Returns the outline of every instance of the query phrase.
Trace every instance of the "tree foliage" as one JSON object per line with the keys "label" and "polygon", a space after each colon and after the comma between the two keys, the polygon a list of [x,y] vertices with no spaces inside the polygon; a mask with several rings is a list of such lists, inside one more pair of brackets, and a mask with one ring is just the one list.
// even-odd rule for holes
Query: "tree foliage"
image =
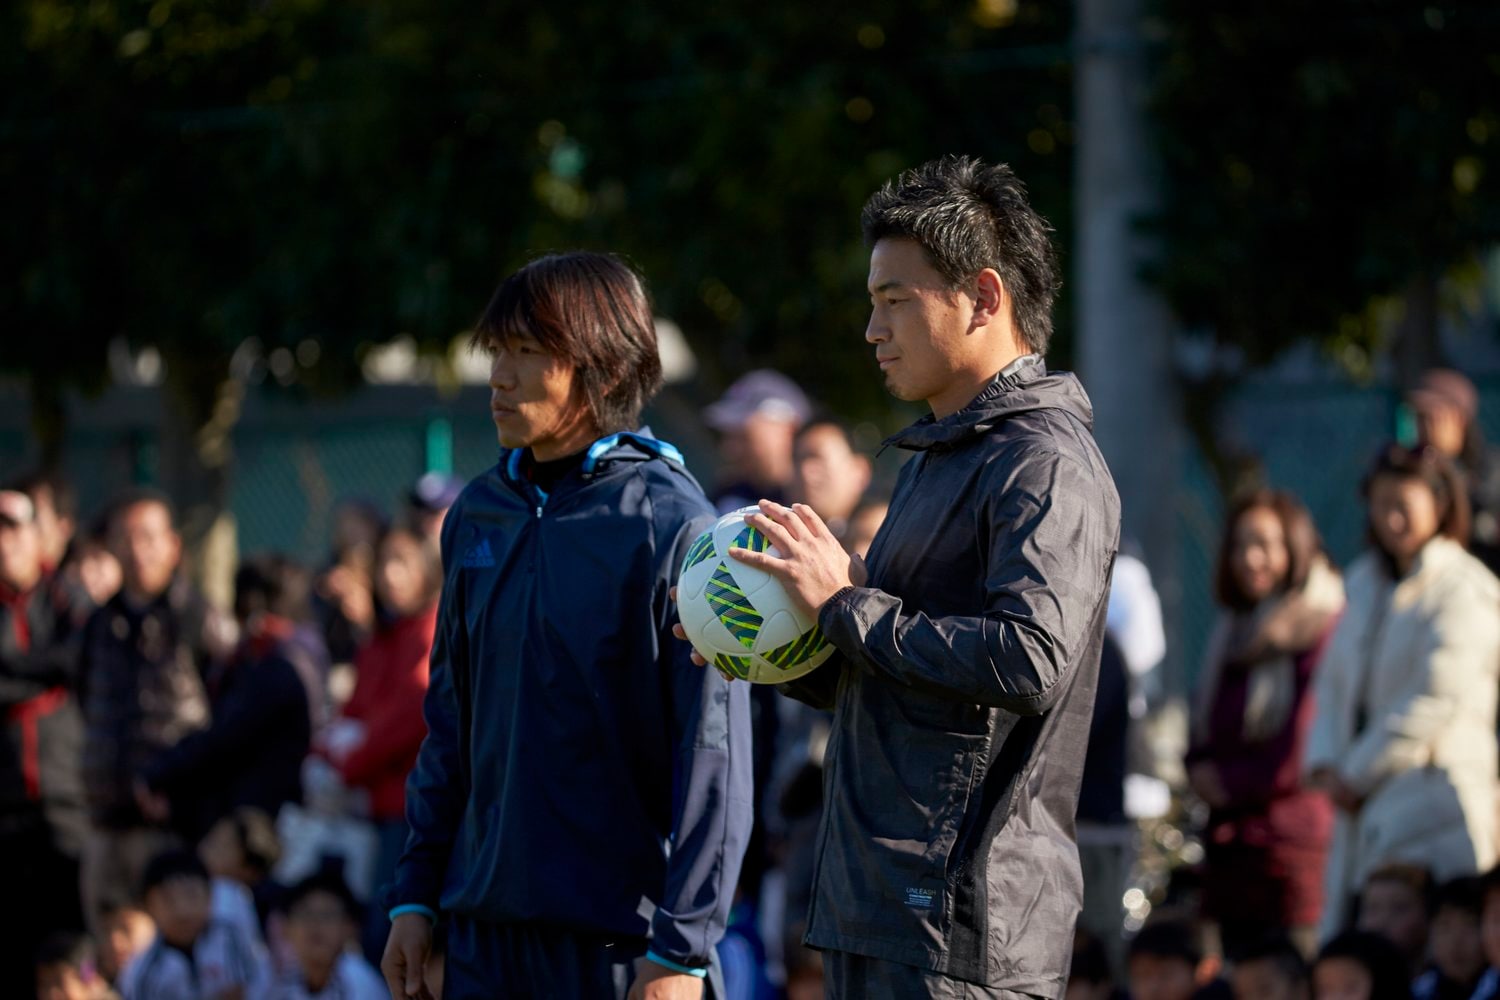
{"label": "tree foliage", "polygon": [[1185,321],[1240,349],[1250,363],[1264,363],[1298,340],[1323,344],[1358,372],[1386,345],[1394,299],[1435,308],[1430,296],[1407,294],[1472,261],[1500,232],[1500,8],[1488,2],[1434,3],[1409,0],[1330,0],[1316,5],[1287,0],[1247,5],[1157,0],[1161,32],[1154,103],[1164,174],[1163,211],[1150,222],[1162,249],[1151,274]]}
{"label": "tree foliage", "polygon": [[23,0],[0,13],[0,177],[14,210],[3,237],[0,307],[19,335],[3,338],[0,367],[29,374],[40,393],[100,382],[110,339],[161,348],[172,384],[204,413],[237,345],[254,336],[268,349],[319,340],[320,360],[302,376],[313,388],[337,388],[355,377],[361,348],[403,332],[438,347],[468,327],[501,274],[540,250],[579,246],[613,249],[633,259],[652,281],[660,312],[678,319],[719,382],[746,364],[777,364],[843,409],[868,412],[883,404],[861,335],[867,310],[857,210],[872,188],[904,167],[948,151],[1012,161],[1063,234],[1069,225],[1071,83],[1064,4],[876,0],[857,9],[799,4],[477,4],[455,0],[258,0]]}

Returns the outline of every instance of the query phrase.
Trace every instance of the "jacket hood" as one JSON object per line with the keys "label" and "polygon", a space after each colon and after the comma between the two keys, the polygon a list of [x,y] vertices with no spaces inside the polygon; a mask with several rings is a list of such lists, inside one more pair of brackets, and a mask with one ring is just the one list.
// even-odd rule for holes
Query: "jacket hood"
{"label": "jacket hood", "polygon": [[1028,355],[1016,360],[996,375],[966,407],[940,421],[929,414],[886,440],[883,445],[918,451],[956,445],[971,438],[987,434],[1004,421],[1019,414],[1037,410],[1055,409],[1072,413],[1091,431],[1093,424],[1092,406],[1079,380],[1070,372],[1048,373],[1043,357]]}

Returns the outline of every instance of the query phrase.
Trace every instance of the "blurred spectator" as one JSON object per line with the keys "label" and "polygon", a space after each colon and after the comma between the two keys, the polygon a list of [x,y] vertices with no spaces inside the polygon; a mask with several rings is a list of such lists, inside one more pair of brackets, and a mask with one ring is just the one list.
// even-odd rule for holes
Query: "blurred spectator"
{"label": "blurred spectator", "polygon": [[348,886],[335,870],[309,876],[289,889],[283,903],[286,920],[286,930],[295,958],[295,968],[278,980],[267,995],[268,1000],[387,1000],[390,994],[383,979],[372,966],[349,949],[356,936],[358,906]]}
{"label": "blurred spectator", "polygon": [[1079,918],[1080,925],[1097,936],[1111,963],[1118,963],[1122,957],[1124,909],[1123,897],[1134,856],[1135,827],[1126,818],[1124,798],[1129,720],[1127,672],[1117,643],[1105,632],[1077,810],[1077,841],[1084,888],[1083,908]]}
{"label": "blurred spectator", "polygon": [[1288,936],[1274,932],[1263,938],[1242,945],[1238,952],[1231,952],[1229,956],[1232,963],[1231,987],[1234,1000],[1310,1000],[1309,968],[1303,952]]}
{"label": "blurred spectator", "polygon": [[[345,785],[367,790],[378,843],[373,879],[375,893],[381,893],[394,872],[406,839],[405,784],[427,731],[421,708],[428,685],[429,658],[436,628],[438,596],[444,583],[439,551],[411,529],[392,528],[379,543],[376,582],[378,597],[387,615],[356,657],[356,686],[339,719],[319,741],[319,752],[333,763]],[[372,963],[380,961],[391,924],[380,907],[371,907],[362,939],[365,953]]]}
{"label": "blurred spectator", "polygon": [[265,972],[251,945],[235,926],[212,920],[209,876],[197,857],[188,851],[172,850],[156,856],[148,863],[143,880],[144,905],[158,928],[155,940],[124,972],[119,989],[125,1000],[162,1000],[168,998],[187,1000],[224,1000],[227,996],[249,1000],[263,995]]}
{"label": "blurred spectator", "polygon": [[794,475],[793,439],[799,427],[810,417],[811,407],[805,394],[793,381],[778,372],[764,369],[748,373],[732,383],[723,396],[704,410],[705,423],[720,434],[721,484],[709,497],[721,513],[757,503],[762,498],[785,504]]}
{"label": "blurred spectator", "polygon": [[1363,483],[1372,549],[1350,566],[1346,582],[1348,605],[1331,641],[1315,685],[1317,709],[1306,756],[1309,783],[1328,792],[1339,809],[1325,883],[1324,936],[1344,925],[1353,891],[1375,867],[1397,859],[1425,865],[1440,879],[1485,869],[1495,861],[1497,748],[1495,739],[1497,674],[1500,669],[1500,581],[1463,548],[1468,526],[1467,501],[1453,465],[1434,449],[1391,446],[1382,450]]}
{"label": "blurred spectator", "polygon": [[1118,995],[1113,979],[1110,958],[1102,941],[1081,924],[1076,928],[1073,942],[1072,959],[1064,1000],[1111,1000]]}
{"label": "blurred spectator", "polygon": [[1218,925],[1225,952],[1231,953],[1277,929],[1287,929],[1307,955],[1313,953],[1322,901],[1322,882],[1333,818],[1327,797],[1300,784],[1302,756],[1314,712],[1310,691],[1314,674],[1344,601],[1342,582],[1326,561],[1311,517],[1300,502],[1285,492],[1258,490],[1233,504],[1224,524],[1215,579],[1215,598],[1223,610],[1211,636],[1200,677],[1186,766],[1193,791],[1211,808],[1204,839],[1206,854],[1203,914]]}
{"label": "blurred spectator", "polygon": [[1221,957],[1205,948],[1203,929],[1186,920],[1162,919],[1146,924],[1129,944],[1127,962],[1129,989],[1132,1000],[1218,1000],[1229,996],[1228,986],[1218,977],[1222,964]]}
{"label": "blurred spectator", "polygon": [[71,485],[55,472],[40,472],[26,477],[15,487],[31,499],[35,510],[35,521],[40,540],[42,561],[48,573],[54,572],[62,565],[77,526],[77,506],[76,495]]}
{"label": "blurred spectator", "polygon": [[110,538],[124,575],[121,591],[91,617],[84,640],[81,692],[85,723],[84,776],[92,828],[82,861],[85,913],[97,933],[100,902],[107,897],[122,898],[135,891],[148,861],[173,840],[159,819],[145,817],[135,794],[135,778],[157,755],[209,722],[205,677],[233,650],[236,629],[232,621],[216,610],[178,571],[182,549],[169,500],[157,493],[140,492],[126,497],[115,509]]}
{"label": "blurred spectator", "polygon": [[1429,938],[1430,967],[1412,984],[1415,1000],[1467,1000],[1475,994],[1486,968],[1486,962],[1481,927],[1484,893],[1483,882],[1477,876],[1454,878],[1435,891]]}
{"label": "blurred spectator", "polygon": [[101,607],[117,594],[122,584],[122,569],[119,561],[111,550],[109,542],[109,518],[101,515],[86,530],[76,534],[59,572],[68,588],[87,598],[92,610]]}
{"label": "blurred spectator", "polygon": [[312,726],[320,705],[319,686],[327,665],[322,650],[309,648],[306,635],[298,635],[298,624],[307,618],[308,573],[284,556],[270,555],[247,560],[236,573],[235,609],[242,637],[234,656],[214,672],[210,680],[212,723],[187,735],[140,770],[138,787],[144,813],[163,820],[170,815],[177,830],[194,843],[215,823],[238,806],[252,806],[274,817],[284,803],[301,800],[301,763],[309,751]]}
{"label": "blurred spectator", "polygon": [[847,535],[843,540],[845,547],[849,552],[862,558],[867,557],[875,536],[884,522],[889,509],[888,503],[883,499],[870,499],[861,503],[852,514]]}
{"label": "blurred spectator", "polygon": [[430,471],[418,479],[407,496],[408,525],[436,549],[440,547],[441,529],[448,510],[457,499],[465,484],[463,480],[453,475]]}
{"label": "blurred spectator", "polygon": [[794,475],[790,495],[791,500],[808,504],[819,514],[834,534],[848,549],[853,517],[871,481],[872,469],[870,459],[857,449],[853,436],[847,426],[832,417],[823,416],[814,418],[800,427],[794,438]]}
{"label": "blurred spectator", "polygon": [[98,935],[100,968],[107,979],[116,984],[133,959],[150,947],[156,932],[155,925],[150,916],[137,901],[122,899],[106,899],[100,906],[100,930]]}
{"label": "blurred spectator", "polygon": [[1314,1000],[1410,1000],[1411,988],[1404,959],[1396,948],[1380,935],[1359,931],[1347,931],[1333,939],[1323,947],[1314,965],[1312,975]]}
{"label": "blurred spectator", "polygon": [[1407,961],[1411,979],[1415,979],[1421,972],[1427,956],[1431,899],[1434,888],[1431,872],[1419,865],[1404,863],[1392,863],[1377,868],[1367,876],[1358,903],[1356,929],[1379,934],[1395,945]]}
{"label": "blurred spectator", "polygon": [[88,936],[80,932],[57,932],[48,937],[36,952],[35,961],[37,986],[35,996],[40,1000],[111,1000],[115,995],[99,969],[94,944]]}
{"label": "blurred spectator", "polygon": [[1500,570],[1500,463],[1493,449],[1486,446],[1478,416],[1478,394],[1472,382],[1460,372],[1447,369],[1434,369],[1425,373],[1407,397],[1415,417],[1418,442],[1435,448],[1455,463],[1463,479],[1471,510],[1470,550],[1493,571]]}
{"label": "blurred spectator", "polygon": [[332,663],[351,663],[358,646],[375,627],[376,608],[373,592],[373,572],[376,543],[386,527],[386,517],[376,506],[368,501],[354,499],[341,502],[334,511],[330,563],[319,577],[315,593],[314,615],[321,629]]}
{"label": "blurred spectator", "polygon": [[1482,948],[1487,966],[1473,995],[1473,1000],[1492,1000],[1500,995],[1500,867],[1487,872],[1480,878],[1482,895],[1480,932]]}
{"label": "blurred spectator", "polygon": [[0,740],[0,854],[8,860],[5,892],[10,899],[27,901],[0,911],[0,995],[26,996],[34,992],[32,958],[39,943],[52,932],[83,928],[77,885],[79,858],[87,826],[80,769],[82,726],[75,695],[80,638],[71,609],[58,603],[63,593],[51,586],[42,561],[41,541],[31,500],[22,492],[0,490],[0,710],[3,714],[3,736]]}
{"label": "blurred spectator", "polygon": [[1131,716],[1137,719],[1144,718],[1158,679],[1157,670],[1166,655],[1166,644],[1160,599],[1154,587],[1149,569],[1131,542],[1125,541],[1117,555],[1112,574],[1107,616],[1107,630],[1118,645],[1131,679]]}
{"label": "blurred spectator", "polygon": [[281,852],[274,821],[263,810],[241,805],[216,823],[199,844],[198,853],[214,883],[213,911],[219,919],[246,919],[246,895],[235,887],[243,887],[248,894],[249,908],[256,930],[254,936],[260,936],[278,889],[269,879]]}

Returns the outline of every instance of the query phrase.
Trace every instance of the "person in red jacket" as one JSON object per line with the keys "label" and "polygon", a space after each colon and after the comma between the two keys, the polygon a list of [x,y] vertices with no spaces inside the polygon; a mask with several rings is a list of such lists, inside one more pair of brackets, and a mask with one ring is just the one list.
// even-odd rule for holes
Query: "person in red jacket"
{"label": "person in red jacket", "polygon": [[[374,589],[385,616],[355,656],[356,682],[351,696],[323,749],[347,786],[367,790],[379,845],[374,875],[375,891],[380,891],[392,875],[406,840],[405,783],[427,731],[421,708],[428,684],[429,660],[436,625],[438,596],[443,582],[440,556],[426,538],[404,526],[387,529],[377,548]],[[380,962],[390,924],[380,907],[371,907],[362,942],[371,962]]]}

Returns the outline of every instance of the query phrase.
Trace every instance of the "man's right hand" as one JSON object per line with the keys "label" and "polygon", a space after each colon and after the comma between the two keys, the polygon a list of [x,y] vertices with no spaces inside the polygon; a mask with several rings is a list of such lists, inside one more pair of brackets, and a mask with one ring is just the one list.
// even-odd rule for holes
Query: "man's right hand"
{"label": "man's right hand", "polygon": [[422,913],[404,913],[395,917],[381,964],[381,970],[394,1000],[435,1000],[425,984],[425,967],[432,947],[432,922]]}

